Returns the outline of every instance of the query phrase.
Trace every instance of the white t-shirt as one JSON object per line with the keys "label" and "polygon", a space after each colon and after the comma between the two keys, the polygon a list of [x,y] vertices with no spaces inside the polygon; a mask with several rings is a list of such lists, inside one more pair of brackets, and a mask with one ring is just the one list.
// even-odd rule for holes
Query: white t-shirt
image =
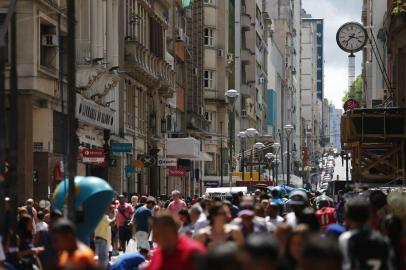
{"label": "white t-shirt", "polygon": [[48,231],[48,225],[47,223],[43,221],[39,221],[36,225],[36,230],[37,232],[42,231]]}
{"label": "white t-shirt", "polygon": [[297,218],[294,212],[292,212],[288,213],[285,217],[286,219],[286,223],[291,226],[293,227],[297,225]]}
{"label": "white t-shirt", "polygon": [[275,227],[277,226],[285,220],[280,216],[278,216],[274,219],[271,219],[268,215],[266,218],[266,221],[272,223]]}

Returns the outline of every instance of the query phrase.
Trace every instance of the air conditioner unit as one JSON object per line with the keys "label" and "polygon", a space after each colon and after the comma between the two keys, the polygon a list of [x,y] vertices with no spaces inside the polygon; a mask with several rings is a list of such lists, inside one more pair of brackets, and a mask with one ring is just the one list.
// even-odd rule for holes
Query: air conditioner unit
{"label": "air conditioner unit", "polygon": [[224,57],[224,49],[218,49],[217,52],[218,57]]}
{"label": "air conditioner unit", "polygon": [[258,84],[264,84],[265,82],[265,78],[264,77],[260,77],[258,81]]}
{"label": "air conditioner unit", "polygon": [[197,76],[198,74],[198,69],[197,68],[193,68],[193,71],[192,72],[194,76]]}
{"label": "air conditioner unit", "polygon": [[57,47],[58,45],[58,40],[57,35],[51,34],[47,34],[42,36],[42,46],[51,47]]}
{"label": "air conditioner unit", "polygon": [[178,28],[180,29],[177,29],[177,41],[185,42],[186,40],[185,41],[186,36],[184,30],[182,28]]}
{"label": "air conditioner unit", "polygon": [[247,112],[244,108],[242,111],[241,109],[241,116],[242,118],[246,118],[247,116]]}

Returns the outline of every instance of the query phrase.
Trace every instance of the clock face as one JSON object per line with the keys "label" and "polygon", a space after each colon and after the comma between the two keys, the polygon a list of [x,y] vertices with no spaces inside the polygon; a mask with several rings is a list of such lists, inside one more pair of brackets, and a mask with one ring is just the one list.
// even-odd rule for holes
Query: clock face
{"label": "clock face", "polygon": [[351,53],[359,51],[365,46],[367,41],[368,37],[367,33],[365,29],[361,24],[354,22],[350,22],[341,26],[338,31],[336,36],[336,40],[339,47],[343,50]]}

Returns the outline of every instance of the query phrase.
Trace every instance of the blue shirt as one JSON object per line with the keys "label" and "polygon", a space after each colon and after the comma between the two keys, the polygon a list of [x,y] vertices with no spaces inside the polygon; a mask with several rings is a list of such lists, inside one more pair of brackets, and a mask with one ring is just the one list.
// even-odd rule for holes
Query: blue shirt
{"label": "blue shirt", "polygon": [[139,265],[145,261],[144,257],[139,253],[137,252],[130,252],[124,254],[120,256],[119,257],[115,264],[112,265],[110,269],[113,270],[129,270],[138,269]]}
{"label": "blue shirt", "polygon": [[141,207],[137,209],[135,213],[136,231],[143,231],[148,233],[150,232],[149,219],[152,215],[152,211],[146,207]]}

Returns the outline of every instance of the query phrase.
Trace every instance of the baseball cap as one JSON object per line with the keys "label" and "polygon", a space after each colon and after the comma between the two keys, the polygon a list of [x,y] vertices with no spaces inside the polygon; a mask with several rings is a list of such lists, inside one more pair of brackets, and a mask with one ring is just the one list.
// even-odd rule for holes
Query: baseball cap
{"label": "baseball cap", "polygon": [[290,193],[289,198],[289,204],[292,205],[302,205],[306,204],[306,203],[308,199],[306,192],[305,192],[302,190],[294,190]]}

